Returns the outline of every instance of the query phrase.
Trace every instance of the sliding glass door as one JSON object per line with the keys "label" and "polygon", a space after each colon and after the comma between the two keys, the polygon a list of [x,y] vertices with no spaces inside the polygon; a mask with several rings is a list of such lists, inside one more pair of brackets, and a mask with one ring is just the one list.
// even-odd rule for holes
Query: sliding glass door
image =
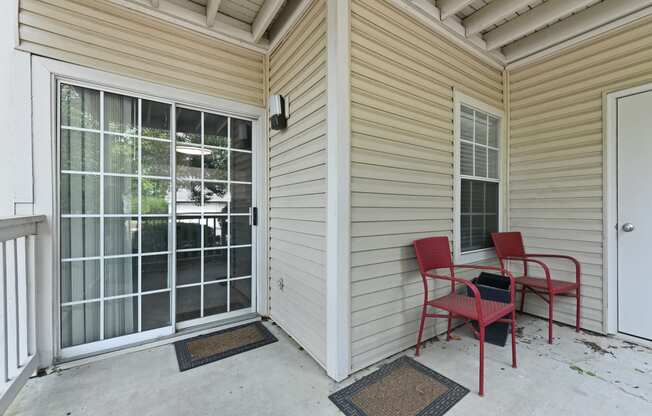
{"label": "sliding glass door", "polygon": [[173,103],[61,82],[58,89],[59,180],[60,292],[60,348],[64,355],[78,355],[171,334],[175,328],[231,316],[239,311],[251,312],[254,277],[252,271],[252,122],[177,106]]}
{"label": "sliding glass door", "polygon": [[252,275],[252,122],[182,107],[176,108],[176,319],[180,326],[186,326],[185,322],[204,321],[213,316],[227,314],[251,307]]}

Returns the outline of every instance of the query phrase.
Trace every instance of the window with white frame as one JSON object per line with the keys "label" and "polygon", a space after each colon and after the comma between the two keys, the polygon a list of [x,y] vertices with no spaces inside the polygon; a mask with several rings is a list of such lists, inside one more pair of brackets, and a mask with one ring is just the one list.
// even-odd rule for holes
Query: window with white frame
{"label": "window with white frame", "polygon": [[492,248],[491,233],[499,230],[500,196],[500,117],[462,103],[459,109],[459,172],[459,190],[458,198],[459,216],[457,220],[459,224],[459,249],[462,254]]}

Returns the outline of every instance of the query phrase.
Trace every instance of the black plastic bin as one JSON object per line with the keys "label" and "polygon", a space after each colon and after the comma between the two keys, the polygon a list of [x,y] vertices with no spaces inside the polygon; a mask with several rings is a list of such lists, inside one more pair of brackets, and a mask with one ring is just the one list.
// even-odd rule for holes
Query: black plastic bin
{"label": "black plastic bin", "polygon": [[[478,289],[482,299],[505,303],[509,303],[510,299],[510,282],[509,278],[496,274],[483,272],[476,278],[472,280]],[[497,322],[491,325],[486,328],[485,337],[485,341],[498,346],[505,346],[510,329],[510,324]],[[467,293],[470,298],[474,296],[470,288],[467,287]],[[478,330],[477,322],[473,322],[473,326]],[[508,314],[505,318],[510,318]]]}

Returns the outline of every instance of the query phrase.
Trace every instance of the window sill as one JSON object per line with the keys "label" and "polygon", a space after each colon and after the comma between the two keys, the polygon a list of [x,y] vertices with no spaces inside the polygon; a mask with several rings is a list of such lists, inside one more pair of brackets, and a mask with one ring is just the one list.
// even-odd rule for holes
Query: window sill
{"label": "window sill", "polygon": [[457,254],[455,257],[455,264],[466,264],[479,262],[484,260],[495,259],[496,257],[496,253],[494,248],[488,248],[486,249],[482,249],[461,253]]}

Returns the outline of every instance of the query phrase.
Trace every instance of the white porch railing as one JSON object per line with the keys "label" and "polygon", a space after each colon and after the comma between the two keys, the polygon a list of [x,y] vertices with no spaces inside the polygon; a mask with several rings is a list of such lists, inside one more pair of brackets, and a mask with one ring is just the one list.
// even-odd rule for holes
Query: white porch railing
{"label": "white porch railing", "polygon": [[35,260],[37,225],[45,220],[45,216],[26,216],[18,217],[0,218],[0,414],[3,414],[31,375],[36,371],[38,362],[36,345]]}

